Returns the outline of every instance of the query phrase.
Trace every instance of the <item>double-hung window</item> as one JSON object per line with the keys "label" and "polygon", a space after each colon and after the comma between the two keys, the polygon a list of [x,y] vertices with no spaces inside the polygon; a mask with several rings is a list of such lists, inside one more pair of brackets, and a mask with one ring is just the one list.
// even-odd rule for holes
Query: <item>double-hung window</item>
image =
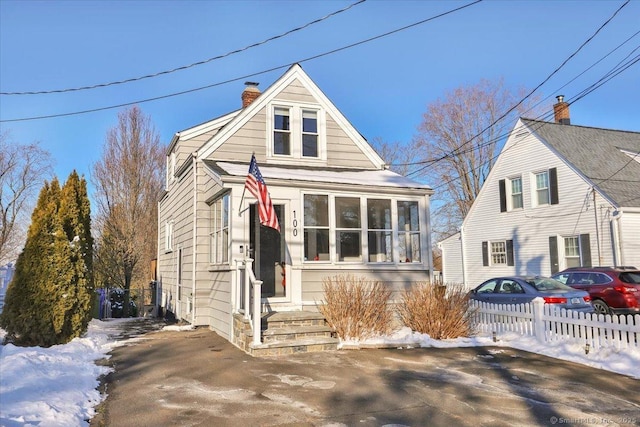
{"label": "double-hung window", "polygon": [[275,107],[273,116],[274,118],[273,141],[273,153],[276,155],[291,155],[291,135],[290,118],[291,112],[289,108],[281,107]]}
{"label": "double-hung window", "polygon": [[173,232],[174,224],[173,220],[169,220],[165,222],[165,252],[171,252],[173,249]]}
{"label": "double-hung window", "polygon": [[491,261],[492,265],[507,265],[507,252],[506,241],[496,241],[491,243],[490,247],[491,249]]}
{"label": "double-hung window", "polygon": [[302,157],[311,157],[315,158],[319,157],[318,136],[318,112],[313,110],[302,110]]}
{"label": "double-hung window", "polygon": [[227,263],[229,259],[229,194],[225,194],[213,202],[211,206],[211,218],[210,241],[210,263],[217,264]]}
{"label": "double-hung window", "polygon": [[550,202],[549,176],[548,171],[543,171],[545,172],[535,173],[536,191],[536,198],[538,206],[543,205],[548,205]]}
{"label": "double-hung window", "polygon": [[418,202],[412,201],[397,201],[398,231],[398,241],[400,262],[421,262],[420,228],[419,213],[419,207]]}
{"label": "double-hung window", "polygon": [[393,247],[392,226],[391,200],[387,199],[367,199],[368,234],[369,262],[392,262],[393,258],[392,247]]}
{"label": "double-hung window", "polygon": [[521,209],[523,206],[522,182],[522,178],[520,177],[510,179],[511,189],[511,209]]}
{"label": "double-hung window", "polygon": [[269,156],[277,157],[279,161],[289,161],[293,162],[304,159],[305,161],[316,162],[326,159],[325,116],[320,108],[312,105],[293,103],[291,105],[281,104],[271,106],[267,116],[267,121],[270,127],[268,136],[269,142]]}
{"label": "double-hung window", "polygon": [[564,240],[565,264],[566,268],[573,267],[577,267],[581,266],[580,255],[580,251],[579,236],[572,236],[570,237],[565,237]]}
{"label": "double-hung window", "polygon": [[329,238],[329,199],[327,195],[304,195],[304,256],[305,261],[330,261]]}
{"label": "double-hung window", "polygon": [[361,227],[360,198],[356,197],[335,197],[336,236],[337,256],[338,261],[362,261]]}

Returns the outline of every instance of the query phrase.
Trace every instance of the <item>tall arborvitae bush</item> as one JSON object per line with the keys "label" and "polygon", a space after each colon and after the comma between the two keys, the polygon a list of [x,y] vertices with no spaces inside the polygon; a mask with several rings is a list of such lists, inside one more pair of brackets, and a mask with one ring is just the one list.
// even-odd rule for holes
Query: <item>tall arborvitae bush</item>
{"label": "tall arborvitae bush", "polygon": [[90,207],[86,189],[86,183],[74,170],[61,190],[57,179],[45,184],[40,193],[37,205],[34,211],[25,246],[16,263],[15,275],[7,290],[4,309],[0,317],[0,326],[7,332],[6,340],[19,345],[36,345],[45,347],[68,342],[86,331],[90,317],[93,285],[92,272],[92,253],[93,241],[90,230]]}

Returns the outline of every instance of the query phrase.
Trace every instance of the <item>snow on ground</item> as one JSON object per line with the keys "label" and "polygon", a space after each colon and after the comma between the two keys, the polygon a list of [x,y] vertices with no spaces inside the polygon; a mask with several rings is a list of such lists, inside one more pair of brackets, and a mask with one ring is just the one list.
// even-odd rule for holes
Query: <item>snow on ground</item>
{"label": "snow on ground", "polygon": [[[110,367],[96,365],[97,361],[109,357],[108,353],[115,347],[132,341],[119,339],[122,332],[123,324],[137,319],[120,319],[105,321],[93,320],[85,337],[75,339],[67,344],[47,348],[35,347],[23,348],[10,345],[0,346],[0,425],[6,427],[29,426],[51,427],[89,426],[89,421],[95,414],[95,408],[103,399],[98,390],[100,376],[109,373]],[[405,327],[392,335],[357,343],[342,342],[345,347],[356,345],[379,345],[405,347],[450,347],[499,346],[510,347],[571,361],[640,379],[640,349],[619,351],[612,349],[600,349],[586,354],[583,345],[558,343],[552,346],[537,342],[535,338],[516,335],[501,335],[495,343],[491,337],[464,338],[440,341],[431,339],[428,335],[416,333]],[[177,331],[193,329],[193,326],[168,326],[163,329]],[[4,338],[4,332],[0,330],[0,340]]]}

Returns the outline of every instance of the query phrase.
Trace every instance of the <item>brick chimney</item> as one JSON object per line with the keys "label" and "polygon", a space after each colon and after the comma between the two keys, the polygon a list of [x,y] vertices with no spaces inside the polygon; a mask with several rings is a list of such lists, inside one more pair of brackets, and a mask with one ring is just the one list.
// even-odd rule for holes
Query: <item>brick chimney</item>
{"label": "brick chimney", "polygon": [[569,104],[563,100],[565,96],[560,95],[556,97],[558,102],[553,106],[554,110],[555,123],[570,125],[570,121]]}
{"label": "brick chimney", "polygon": [[251,82],[247,81],[245,84],[245,88],[241,95],[242,103],[242,108],[245,108],[251,104],[261,93],[257,86],[260,84],[256,82]]}

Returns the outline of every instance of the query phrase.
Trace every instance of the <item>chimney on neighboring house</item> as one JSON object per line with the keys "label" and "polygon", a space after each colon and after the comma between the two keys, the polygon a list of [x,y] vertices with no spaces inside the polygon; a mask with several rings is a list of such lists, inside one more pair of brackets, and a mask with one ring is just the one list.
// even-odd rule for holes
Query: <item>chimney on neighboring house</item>
{"label": "chimney on neighboring house", "polygon": [[256,82],[251,82],[247,81],[245,84],[245,88],[241,95],[242,103],[242,107],[245,108],[251,104],[261,93],[257,86],[260,84]]}
{"label": "chimney on neighboring house", "polygon": [[564,95],[559,95],[556,97],[558,101],[554,106],[554,115],[556,123],[570,125],[570,121],[569,104],[566,102],[564,102]]}

